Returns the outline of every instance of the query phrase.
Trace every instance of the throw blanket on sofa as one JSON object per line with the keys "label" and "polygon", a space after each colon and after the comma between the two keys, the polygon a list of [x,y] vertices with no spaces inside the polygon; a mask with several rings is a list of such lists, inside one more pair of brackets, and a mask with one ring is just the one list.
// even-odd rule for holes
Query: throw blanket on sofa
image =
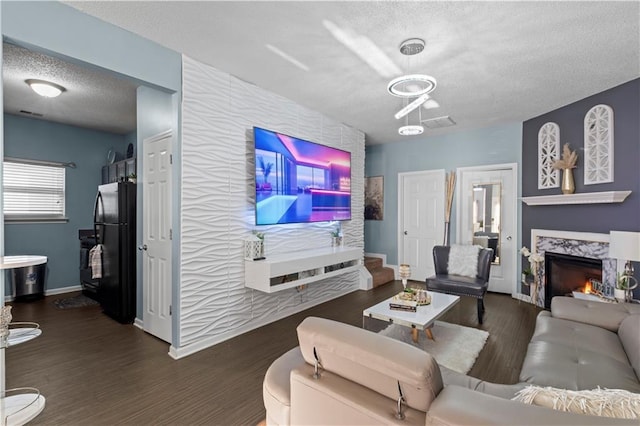
{"label": "throw blanket on sofa", "polygon": [[472,277],[470,278],[475,278],[477,274],[477,268],[479,251],[481,247],[473,245],[460,245],[452,244],[450,248],[448,266],[448,273],[451,274]]}

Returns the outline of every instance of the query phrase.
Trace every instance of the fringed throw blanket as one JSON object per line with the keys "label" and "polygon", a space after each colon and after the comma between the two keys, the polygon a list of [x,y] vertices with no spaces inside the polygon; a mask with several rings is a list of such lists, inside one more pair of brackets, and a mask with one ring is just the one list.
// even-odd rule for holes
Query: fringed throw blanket
{"label": "fringed throw blanket", "polygon": [[568,412],[605,417],[631,419],[640,419],[640,395],[625,390],[615,389],[600,389],[576,391],[560,389],[549,387],[528,386],[516,394],[513,400],[532,405],[542,406]]}

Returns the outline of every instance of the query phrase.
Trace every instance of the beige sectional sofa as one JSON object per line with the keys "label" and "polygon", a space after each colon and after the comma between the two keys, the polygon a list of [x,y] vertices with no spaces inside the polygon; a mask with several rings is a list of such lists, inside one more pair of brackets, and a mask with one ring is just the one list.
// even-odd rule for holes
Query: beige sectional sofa
{"label": "beige sectional sofa", "polygon": [[538,316],[534,333],[529,345],[520,376],[521,381],[538,385],[575,390],[593,389],[599,387],[628,390],[640,394],[640,304],[612,304],[576,299],[568,297],[554,297],[551,304],[551,311],[543,311]]}
{"label": "beige sectional sofa", "polygon": [[[596,425],[639,424],[638,420],[615,419],[564,412],[510,400],[516,393],[530,383],[567,389],[591,389],[599,385],[639,392],[638,376],[640,372],[640,306],[608,304],[582,301],[570,298],[554,298],[551,313],[543,312],[539,315],[534,335],[530,343],[521,376],[523,383],[507,385],[489,383],[440,367],[428,353],[399,341],[352,326],[325,319],[308,317],[297,328],[299,345],[273,362],[265,375],[263,390],[267,425],[314,424],[482,425],[499,424],[537,425],[550,424]],[[319,361],[319,378],[314,378],[316,356]],[[403,403],[397,403],[401,388]]]}

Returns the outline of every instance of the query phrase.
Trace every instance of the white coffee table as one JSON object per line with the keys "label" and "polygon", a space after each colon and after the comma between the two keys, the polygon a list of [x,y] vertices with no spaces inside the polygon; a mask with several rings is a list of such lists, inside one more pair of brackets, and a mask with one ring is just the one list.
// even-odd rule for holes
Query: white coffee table
{"label": "white coffee table", "polygon": [[417,343],[418,342],[419,330],[424,330],[428,338],[434,339],[431,329],[435,320],[439,318],[456,304],[460,301],[459,296],[433,292],[428,292],[432,299],[431,304],[423,306],[418,306],[416,312],[403,311],[390,309],[389,304],[393,298],[387,299],[369,308],[363,310],[363,328],[367,328],[366,325],[367,318],[372,318],[383,321],[408,327],[412,329],[412,340]]}

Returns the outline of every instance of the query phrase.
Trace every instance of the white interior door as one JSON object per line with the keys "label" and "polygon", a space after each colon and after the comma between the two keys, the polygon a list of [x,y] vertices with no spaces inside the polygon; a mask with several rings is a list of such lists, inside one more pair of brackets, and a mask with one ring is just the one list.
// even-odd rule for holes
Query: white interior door
{"label": "white interior door", "polygon": [[458,194],[457,225],[457,240],[459,244],[474,244],[495,248],[496,256],[492,264],[488,290],[495,292],[514,294],[516,290],[516,233],[516,175],[515,165],[501,165],[465,168],[458,169],[458,184],[456,189]]}
{"label": "white interior door", "polygon": [[171,240],[172,236],[171,225],[171,147],[172,135],[169,131],[144,140],[143,145],[143,258],[143,326],[145,331],[161,339],[170,343],[172,335],[171,312],[171,260],[172,256]]}
{"label": "white interior door", "polygon": [[434,274],[433,258],[432,251],[434,245],[442,244],[444,236],[444,192],[445,170],[440,170],[399,174],[399,230],[399,248],[398,263],[408,263],[411,268],[411,280],[422,281]]}

